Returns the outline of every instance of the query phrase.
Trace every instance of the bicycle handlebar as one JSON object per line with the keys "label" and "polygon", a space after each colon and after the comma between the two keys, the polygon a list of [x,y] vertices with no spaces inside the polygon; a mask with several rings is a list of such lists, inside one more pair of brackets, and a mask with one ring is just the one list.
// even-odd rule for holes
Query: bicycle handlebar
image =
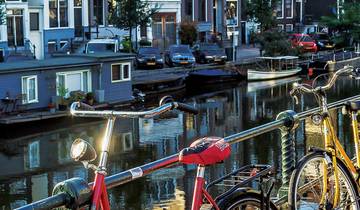
{"label": "bicycle handlebar", "polygon": [[346,66],[334,73],[330,80],[327,84],[323,86],[319,86],[314,88],[309,88],[304,85],[298,83],[294,83],[293,85],[293,89],[290,92],[290,96],[294,98],[296,103],[297,105],[298,103],[298,99],[296,95],[297,92],[301,94],[304,93],[313,93],[315,94],[321,91],[325,91],[330,89],[335,83],[337,79],[341,74],[350,73],[354,71],[354,67],[350,66]]}
{"label": "bicycle handlebar", "polygon": [[[75,116],[84,117],[92,117],[96,118],[103,117],[108,118],[113,117],[136,118],[140,117],[145,118],[150,118],[161,114],[171,110],[176,109],[194,114],[198,114],[198,110],[195,107],[185,104],[177,102],[173,102],[167,103],[151,110],[145,111],[136,112],[132,111],[124,111],[102,110],[96,110],[92,107],[86,104],[79,102],[73,102],[70,107],[70,111],[71,115]],[[80,110],[77,108],[83,108],[86,110]]]}

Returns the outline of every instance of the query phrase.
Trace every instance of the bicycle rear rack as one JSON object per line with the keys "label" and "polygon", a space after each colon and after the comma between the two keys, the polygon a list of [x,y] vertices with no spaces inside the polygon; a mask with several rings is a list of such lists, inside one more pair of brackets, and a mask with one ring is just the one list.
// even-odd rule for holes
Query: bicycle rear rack
{"label": "bicycle rear rack", "polygon": [[271,174],[273,167],[269,165],[256,164],[254,165],[247,165],[240,168],[224,176],[217,179],[217,180],[213,181],[206,186],[206,190],[214,186],[222,186],[231,189],[228,191],[234,190],[241,187],[245,187],[246,186],[252,182],[261,178],[269,176]]}

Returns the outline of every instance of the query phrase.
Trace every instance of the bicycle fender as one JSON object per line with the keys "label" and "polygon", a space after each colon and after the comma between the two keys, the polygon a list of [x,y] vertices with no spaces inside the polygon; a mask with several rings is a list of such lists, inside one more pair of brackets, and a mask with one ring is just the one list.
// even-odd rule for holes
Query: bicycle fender
{"label": "bicycle fender", "polygon": [[220,209],[223,209],[225,205],[234,199],[236,199],[238,196],[249,193],[258,193],[260,192],[250,188],[239,188],[235,190],[235,191],[230,194],[226,196],[221,196],[221,195],[215,199],[215,201]]}

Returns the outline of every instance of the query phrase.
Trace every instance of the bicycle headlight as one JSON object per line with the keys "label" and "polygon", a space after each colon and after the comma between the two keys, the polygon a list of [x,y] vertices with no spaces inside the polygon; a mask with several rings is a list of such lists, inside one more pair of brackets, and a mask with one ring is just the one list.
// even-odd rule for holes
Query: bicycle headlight
{"label": "bicycle headlight", "polygon": [[72,143],[72,145],[70,151],[70,155],[73,160],[78,161],[83,161],[90,162],[96,159],[96,153],[94,148],[87,142],[79,138]]}

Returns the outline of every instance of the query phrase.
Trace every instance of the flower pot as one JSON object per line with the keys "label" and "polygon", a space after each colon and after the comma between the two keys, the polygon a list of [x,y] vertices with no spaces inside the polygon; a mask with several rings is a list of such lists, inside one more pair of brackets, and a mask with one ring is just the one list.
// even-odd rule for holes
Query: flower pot
{"label": "flower pot", "polygon": [[65,111],[67,108],[67,106],[62,104],[59,104],[59,110],[61,111]]}

